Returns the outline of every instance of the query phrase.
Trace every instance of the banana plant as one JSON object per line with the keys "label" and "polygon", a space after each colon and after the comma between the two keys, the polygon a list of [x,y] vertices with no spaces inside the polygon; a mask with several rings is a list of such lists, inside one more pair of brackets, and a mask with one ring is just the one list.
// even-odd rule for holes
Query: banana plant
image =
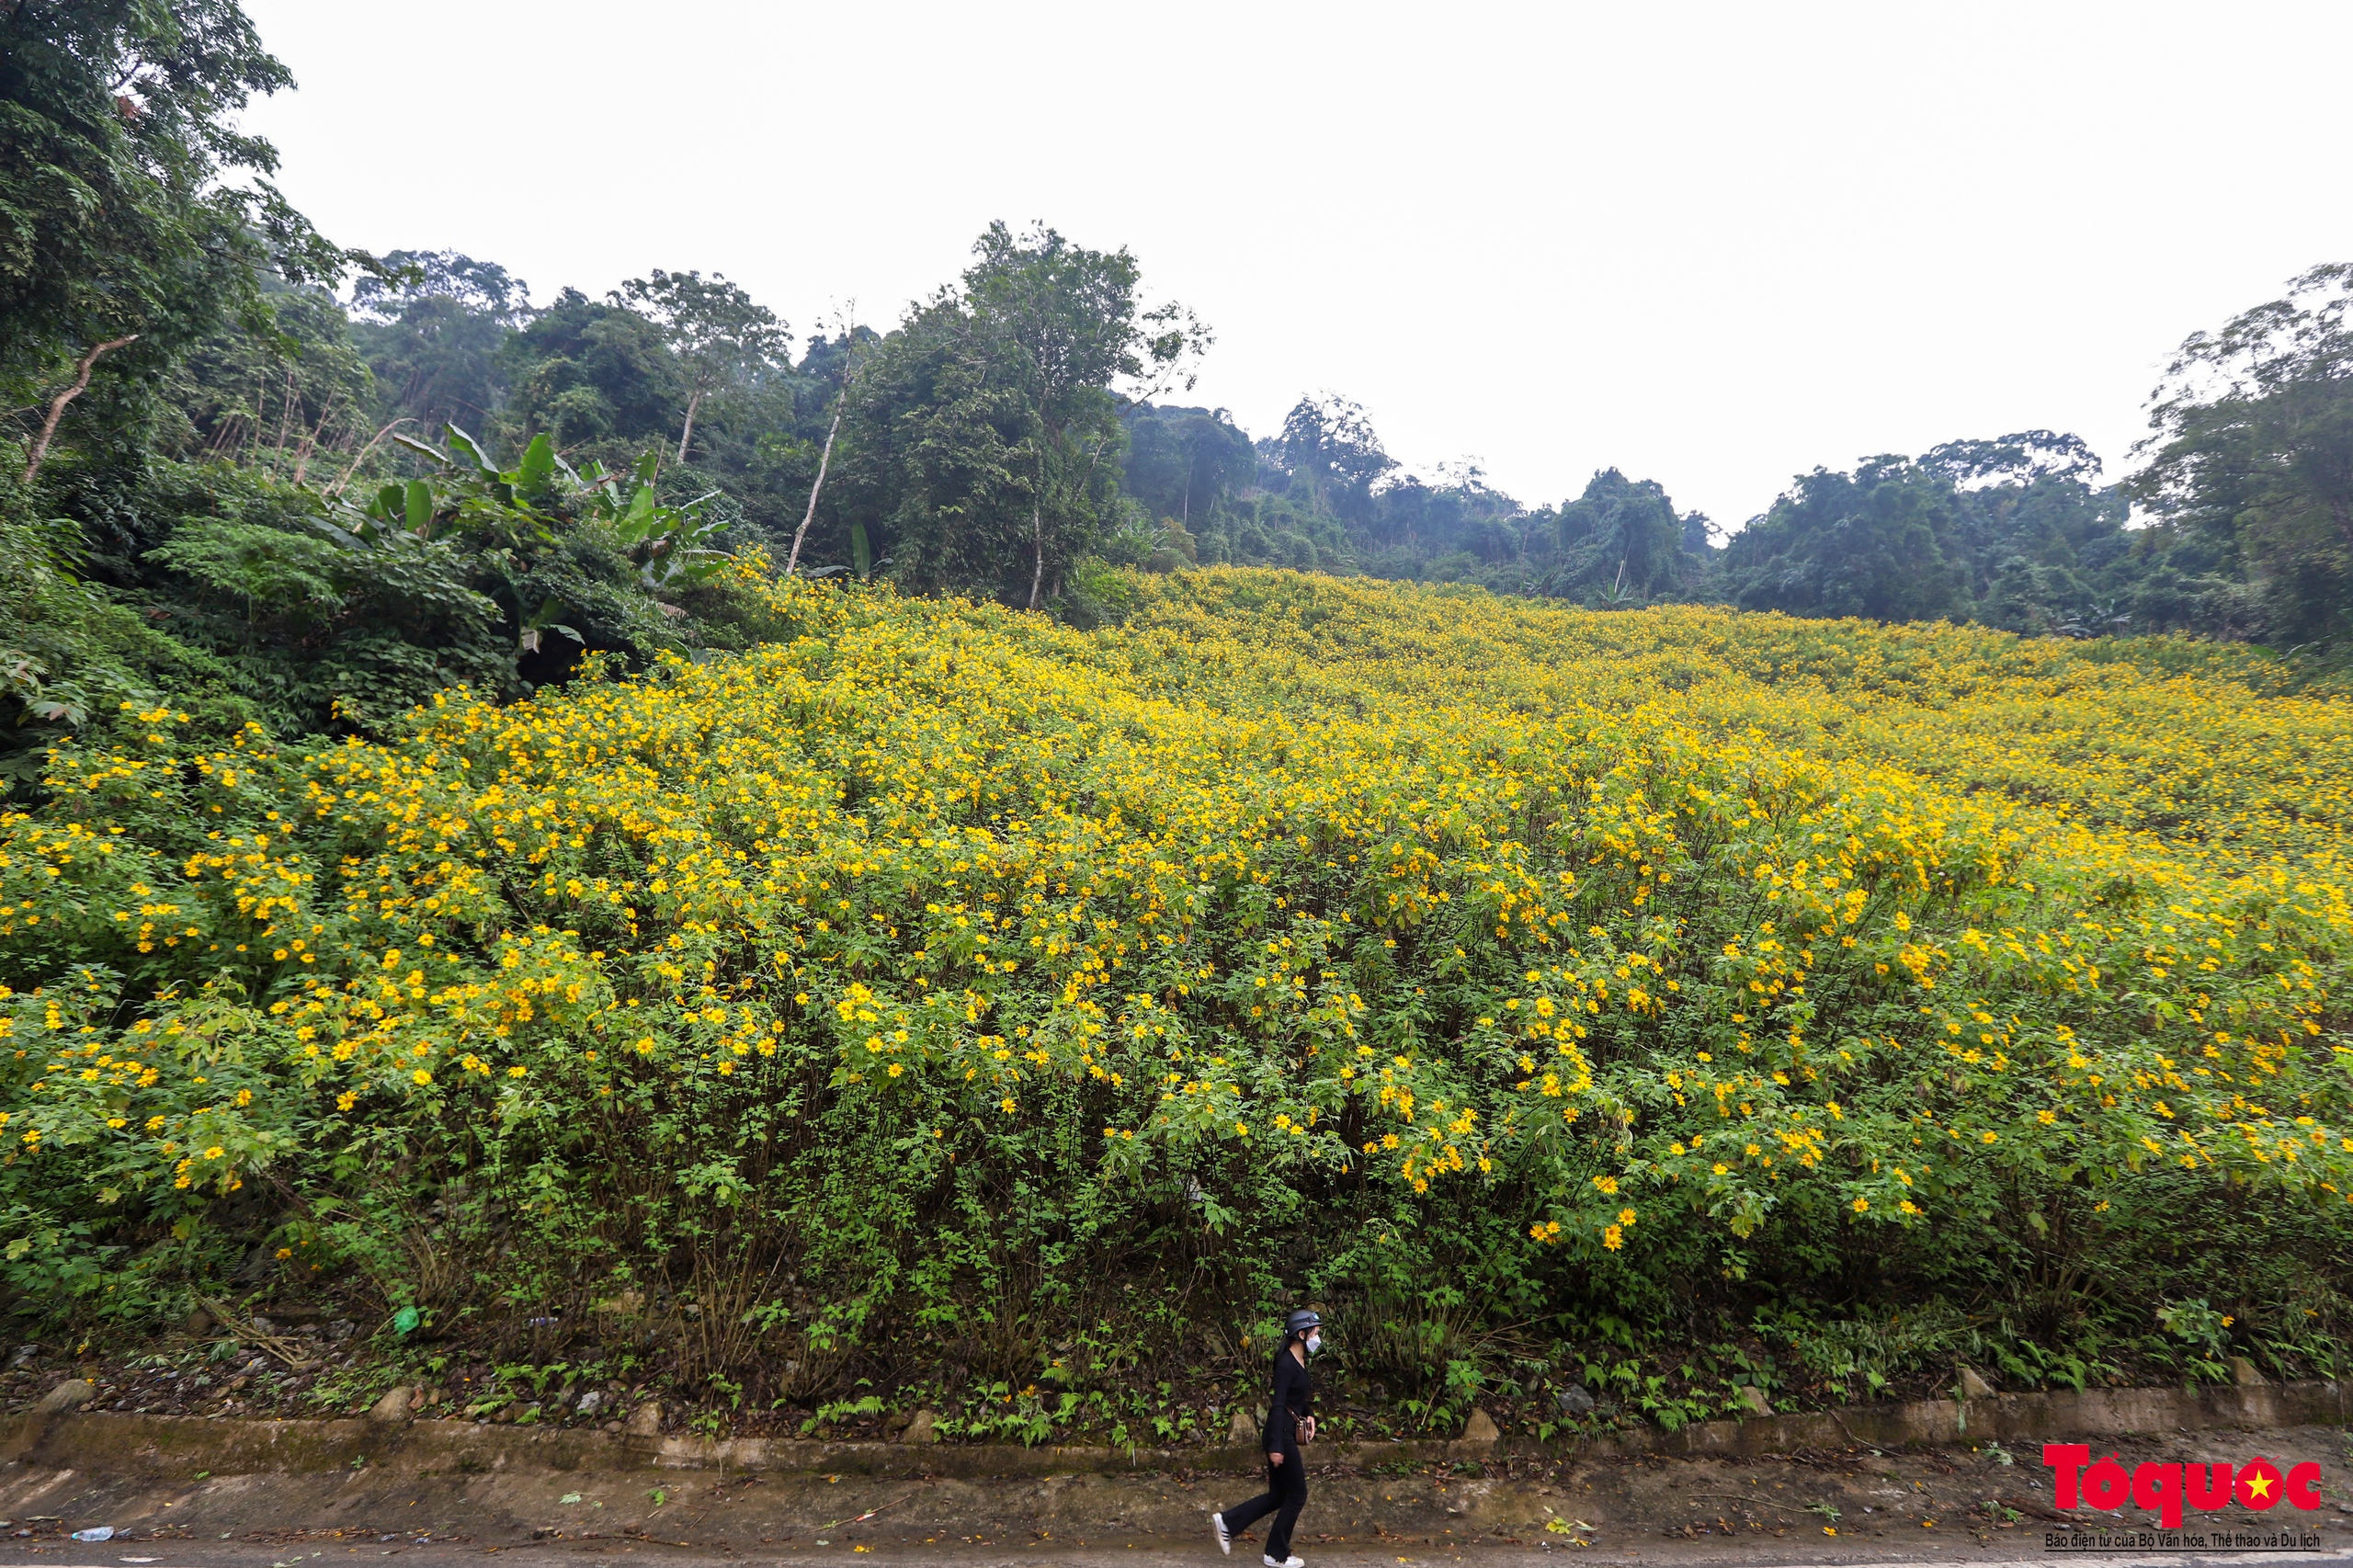
{"label": "banana plant", "polygon": [[556,453],[544,433],[531,440],[515,470],[500,470],[469,434],[452,425],[446,429],[449,452],[402,434],[392,438],[438,465],[439,483],[422,478],[381,486],[362,504],[339,498],[318,526],[340,542],[358,547],[400,548],[422,544],[445,534],[460,533],[507,545],[553,543],[564,498],[559,476],[576,491],[583,483]]}
{"label": "banana plant", "polygon": [[703,508],[720,494],[716,489],[677,506],[657,501],[654,487],[659,456],[649,452],[638,461],[627,483],[593,463],[578,476],[585,491],[590,514],[612,528],[620,544],[637,564],[643,586],[654,588],[706,580],[731,557],[711,545],[725,526],[725,519],[707,515]]}
{"label": "banana plant", "polygon": [[1632,607],[1639,602],[1640,596],[1637,591],[1628,589],[1624,585],[1625,561],[1621,558],[1615,579],[1611,585],[1597,591],[1597,602],[1601,608],[1616,609]]}

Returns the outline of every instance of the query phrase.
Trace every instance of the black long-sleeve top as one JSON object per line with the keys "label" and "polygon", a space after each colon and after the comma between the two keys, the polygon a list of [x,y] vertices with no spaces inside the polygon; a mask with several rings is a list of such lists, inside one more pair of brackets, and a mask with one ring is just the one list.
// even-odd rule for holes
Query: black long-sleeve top
{"label": "black long-sleeve top", "polygon": [[1289,1340],[1276,1354],[1272,1373],[1272,1391],[1265,1436],[1267,1452],[1294,1443],[1298,1422],[1313,1414],[1313,1384],[1307,1367],[1293,1353]]}

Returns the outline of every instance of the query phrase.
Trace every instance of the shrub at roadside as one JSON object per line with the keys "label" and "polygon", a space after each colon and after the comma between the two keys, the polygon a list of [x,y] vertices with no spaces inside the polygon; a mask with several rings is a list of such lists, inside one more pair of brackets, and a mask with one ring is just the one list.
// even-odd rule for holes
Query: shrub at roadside
{"label": "shrub at roadside", "polygon": [[1991,1324],[2023,1376],[2073,1378],[2150,1332],[2159,1305],[2238,1283],[2245,1347],[2286,1371],[2324,1366],[2342,1331],[2353,1145],[2339,992],[2353,922],[2336,870],[2342,801],[2302,781],[2347,744],[2341,702],[2267,693],[2254,662],[2167,673],[2163,645],[2055,649],[1977,631],[1870,629],[1698,610],[1610,615],[1234,570],[1137,581],[1126,625],[1084,633],[997,608],[769,581],[749,562],[730,572],[782,640],[623,680],[604,666],[526,703],[438,696],[386,738],[288,751],[256,727],[213,744],[166,705],[132,710],[55,756],[44,807],[0,819],[0,980],[6,980],[7,1279],[17,1312],[127,1328],[177,1311],[232,1270],[421,1311],[429,1328],[551,1359],[632,1345],[683,1382],[815,1405],[872,1378],[1098,1389],[1198,1359],[1267,1304],[1315,1295],[1355,1329],[1355,1374],[1384,1379],[1430,1417],[1625,1331],[1704,1339],[1728,1318],[1814,1335],[1937,1302]]}

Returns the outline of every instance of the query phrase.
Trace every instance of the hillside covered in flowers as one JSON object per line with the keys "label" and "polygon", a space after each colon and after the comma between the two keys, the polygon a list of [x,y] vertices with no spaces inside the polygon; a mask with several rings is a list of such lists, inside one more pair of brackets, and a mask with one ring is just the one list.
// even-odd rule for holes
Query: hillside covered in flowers
{"label": "hillside covered in flowers", "polygon": [[0,818],[0,964],[8,1308],[93,1342],[132,1342],[206,1302],[328,1302],[372,1333],[369,1365],[586,1366],[723,1410],[840,1424],[928,1400],[949,1435],[1182,1432],[1200,1415],[1164,1386],[1218,1388],[1265,1319],[1303,1299],[1332,1315],[1343,1410],[1399,1431],[1457,1422],[1474,1398],[1552,1429],[1552,1390],[1582,1381],[1623,1412],[1678,1421],[1733,1407],[1745,1383],[1783,1403],[1938,1384],[1962,1359],[2016,1385],[2215,1376],[2238,1354],[2281,1376],[2342,1372],[2353,1227],[2353,1098],[2345,1003],[2353,706],[2295,690],[2256,650],[2166,641],[2064,642],[1943,624],[1885,628],[1682,606],[1615,613],[1454,589],[1233,568],[1116,580],[1113,623],[1087,631],[990,605],[779,579],[745,565],[773,640],[499,703],[449,691],[381,739],[280,747],[256,727],[221,740],[170,707],[133,708],[54,753],[42,804]]}

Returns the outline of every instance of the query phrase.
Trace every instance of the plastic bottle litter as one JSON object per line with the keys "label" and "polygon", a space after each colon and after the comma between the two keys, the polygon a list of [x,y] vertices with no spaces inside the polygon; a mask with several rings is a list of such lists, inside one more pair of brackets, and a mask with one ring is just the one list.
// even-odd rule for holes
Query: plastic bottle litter
{"label": "plastic bottle litter", "polygon": [[111,1540],[117,1531],[111,1527],[98,1527],[73,1532],[71,1540],[85,1542],[103,1542]]}

